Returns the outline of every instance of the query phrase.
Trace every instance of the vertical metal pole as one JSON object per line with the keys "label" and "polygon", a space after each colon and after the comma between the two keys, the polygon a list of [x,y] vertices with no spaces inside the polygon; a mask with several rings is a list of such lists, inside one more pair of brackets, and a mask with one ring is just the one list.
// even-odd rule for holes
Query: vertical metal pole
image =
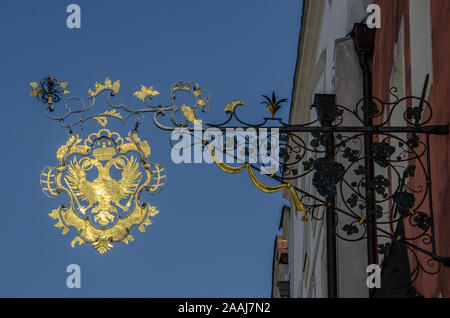
{"label": "vertical metal pole", "polygon": [[[328,205],[326,209],[326,217],[327,239],[327,276],[328,294],[328,298],[337,298],[337,279],[336,244],[336,237],[335,233],[336,229],[335,204],[335,199],[336,198],[332,197],[327,198]],[[335,161],[334,154],[334,137],[332,133],[328,133],[327,143],[326,148],[326,155],[329,161],[333,162]]]}
{"label": "vertical metal pole", "polygon": [[[431,173],[430,142],[430,138],[429,133],[426,133],[426,141],[427,175],[427,179],[426,181],[428,193],[429,212],[429,216],[431,219],[431,235],[432,253],[436,253],[435,240],[435,235],[434,220],[433,211],[432,192]],[[426,96],[429,80],[429,74],[427,74],[425,79],[420,102],[419,107],[423,112],[423,106]],[[417,120],[416,123],[417,125]]]}
{"label": "vertical metal pole", "polygon": [[430,147],[430,140],[429,135],[427,132],[426,137],[427,167],[427,179],[426,181],[428,193],[429,212],[429,216],[431,219],[431,234],[432,240],[431,238],[432,248],[432,253],[436,253],[435,240],[435,236],[434,219],[433,212],[432,185],[431,178]]}
{"label": "vertical metal pole", "polygon": [[[369,133],[364,133],[364,143],[365,185],[366,220],[375,226],[368,226],[367,231],[367,242],[368,264],[377,264],[377,244],[376,233],[377,231],[376,226],[376,218],[373,212],[374,206],[376,201],[375,196],[375,192],[369,186],[374,177],[374,167],[372,146],[373,142],[373,136]],[[371,90],[371,75],[370,68],[367,61],[367,53],[363,51],[364,52],[360,52],[360,61],[363,71],[363,84],[364,108],[364,126],[372,126],[373,122],[369,113]]]}
{"label": "vertical metal pole", "polygon": [[[337,298],[337,268],[336,245],[336,237],[335,233],[336,229],[335,204],[335,197],[327,197],[326,218],[326,228],[327,230],[326,234],[327,252],[327,276],[328,298]],[[318,108],[318,114],[323,128],[324,127],[329,127],[332,123],[325,118],[328,111],[327,108],[335,104],[335,95],[323,94],[317,94],[315,97],[315,103]],[[334,144],[334,133],[327,133],[327,141],[325,147],[326,154],[325,156],[331,163],[335,163]]]}
{"label": "vertical metal pole", "polygon": [[[367,256],[368,264],[377,264],[377,237],[376,216],[372,213],[376,202],[375,192],[368,187],[374,178],[374,167],[372,146],[373,142],[373,135],[367,132],[364,135],[364,143],[365,189],[366,218],[370,224],[367,225]],[[370,29],[364,24],[356,23],[353,32],[355,47],[359,56],[359,60],[363,75],[363,89],[364,115],[363,120],[366,127],[373,125],[372,117],[369,111],[372,102],[371,97],[372,93],[371,84],[371,71],[368,59],[373,50],[375,37],[375,29]],[[369,291],[369,297],[374,293],[374,288]]]}

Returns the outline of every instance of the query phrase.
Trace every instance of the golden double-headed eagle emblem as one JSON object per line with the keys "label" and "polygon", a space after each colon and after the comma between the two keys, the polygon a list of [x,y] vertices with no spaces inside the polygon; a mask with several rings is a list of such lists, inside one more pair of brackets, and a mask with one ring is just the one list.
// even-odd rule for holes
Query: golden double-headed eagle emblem
{"label": "golden double-headed eagle emblem", "polygon": [[[62,234],[67,234],[72,227],[79,233],[71,242],[72,247],[86,243],[91,244],[99,253],[104,254],[118,242],[128,243],[134,239],[129,230],[136,226],[143,233],[152,222],[150,219],[158,213],[156,207],[140,200],[142,192],[157,194],[166,183],[166,172],[163,164],[149,162],[150,150],[149,143],[139,137],[137,127],[144,119],[144,113],[151,112],[159,115],[162,108],[149,105],[147,101],[160,93],[152,88],[141,85],[141,90],[132,94],[145,104],[146,108],[128,108],[122,104],[114,105],[110,99],[118,94],[120,87],[120,80],[112,81],[107,77],[103,84],[96,82],[93,89],[88,89],[89,106],[80,97],[69,97],[64,100],[64,107],[56,108],[55,104],[63,100],[63,96],[71,92],[67,90],[68,84],[49,75],[38,82],[31,82],[30,95],[45,105],[45,113],[48,118],[59,122],[60,126],[69,129],[69,137],[66,143],[58,148],[56,156],[58,161],[57,166],[46,166],[42,171],[40,181],[43,192],[51,198],[57,198],[62,194],[68,201],[49,213],[50,217],[57,221],[56,227],[62,229]],[[130,116],[137,116],[134,129],[124,138],[118,133],[105,128],[110,117],[119,120],[124,124]],[[84,139],[72,131],[75,126],[83,124],[90,120],[95,120],[102,128],[96,132],[91,133]],[[104,92],[108,93],[106,105],[112,108],[101,113],[93,108],[98,97]],[[181,87],[175,85],[172,90],[183,89],[191,91],[202,106],[206,105],[196,88],[188,85]],[[177,108],[171,105],[170,109]]]}
{"label": "golden double-headed eagle emblem", "polygon": [[125,139],[117,133],[104,128],[90,135],[84,140],[77,134],[71,134],[67,142],[58,149],[57,153],[58,165],[54,167],[46,166],[41,175],[41,185],[44,192],[51,198],[56,198],[62,193],[66,193],[70,204],[62,205],[49,214],[52,218],[58,221],[55,226],[63,230],[62,234],[67,234],[72,226],[79,232],[70,245],[89,243],[102,254],[113,247],[113,243],[122,241],[126,243],[135,239],[129,233],[132,226],[137,226],[142,233],[153,222],[149,219],[159,212],[155,207],[140,201],[140,194],[145,190],[151,193],[157,192],[165,183],[166,176],[164,167],[160,164],[151,164],[147,159],[150,154],[150,148],[147,142],[140,139],[136,131],[131,131]]}
{"label": "golden double-headed eagle emblem", "polygon": [[[42,172],[40,180],[43,192],[52,199],[64,194],[69,201],[48,213],[56,222],[55,227],[62,229],[62,234],[67,234],[72,227],[79,233],[71,242],[72,248],[77,244],[90,243],[99,253],[103,254],[113,247],[113,243],[120,242],[127,243],[134,240],[129,231],[136,225],[142,233],[152,223],[150,219],[158,213],[157,208],[139,199],[143,191],[153,194],[159,192],[166,181],[165,167],[160,163],[150,163],[148,159],[150,155],[149,143],[140,139],[137,130],[138,120],[135,128],[124,138],[118,133],[105,128],[109,117],[118,119],[125,123],[126,119],[118,111],[120,105],[111,110],[89,116],[85,113],[94,106],[96,98],[103,92],[109,91],[109,97],[116,95],[120,87],[120,81],[113,82],[107,77],[104,84],[95,83],[95,90],[90,89],[88,98],[93,101],[88,108],[80,98],[72,97],[66,99],[64,109],[68,112],[60,117],[50,115],[55,109],[54,104],[60,101],[63,95],[70,93],[66,89],[68,84],[48,76],[39,82],[30,83],[32,90],[30,94],[46,105],[47,118],[66,123],[70,115],[82,113],[81,118],[69,124],[60,124],[69,128],[69,137],[66,143],[58,148],[56,156],[58,161],[57,166],[46,166]],[[103,128],[96,132],[89,134],[85,139],[72,132],[72,127],[78,123],[83,123],[90,119],[95,119]],[[134,94],[143,101],[158,94],[152,87],[147,88],[142,85],[141,91]],[[82,110],[72,110],[67,102],[76,100],[82,104]],[[130,112],[127,108],[121,107],[126,111]]]}

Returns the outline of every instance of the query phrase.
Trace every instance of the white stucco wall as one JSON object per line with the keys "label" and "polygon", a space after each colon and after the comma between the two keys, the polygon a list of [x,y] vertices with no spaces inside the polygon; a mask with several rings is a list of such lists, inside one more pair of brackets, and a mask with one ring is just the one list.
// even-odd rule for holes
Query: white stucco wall
{"label": "white stucco wall", "polygon": [[[314,24],[309,19],[320,19],[318,30],[307,29],[306,32],[312,32],[314,36],[304,36],[304,42],[300,53],[300,60],[296,71],[297,75],[297,85],[309,85],[311,86],[294,89],[294,108],[291,112],[291,123],[305,123],[311,120],[315,120],[316,115],[315,111],[308,112],[308,108],[313,102],[314,94],[334,94],[335,90],[333,78],[334,74],[334,60],[335,40],[346,36],[351,30],[355,22],[361,22],[366,15],[366,8],[370,1],[366,0],[313,0],[314,3],[309,2],[309,6],[304,8],[307,18],[303,25],[307,27]],[[301,220],[302,213],[298,213],[292,208],[290,244],[290,261],[291,297],[327,297],[326,266],[326,241],[325,220],[313,221],[311,217],[306,223]],[[312,174],[302,180],[298,180],[297,186],[311,193],[315,192],[311,183]],[[317,8],[321,4],[323,9],[321,13],[317,15]],[[301,71],[311,66],[310,74]],[[339,268],[340,272],[354,269]],[[299,166],[300,174],[303,166]],[[308,80],[307,84],[301,83]],[[311,61],[314,65],[308,65]],[[314,54],[311,59],[310,54]],[[309,114],[305,118],[305,113]]]}

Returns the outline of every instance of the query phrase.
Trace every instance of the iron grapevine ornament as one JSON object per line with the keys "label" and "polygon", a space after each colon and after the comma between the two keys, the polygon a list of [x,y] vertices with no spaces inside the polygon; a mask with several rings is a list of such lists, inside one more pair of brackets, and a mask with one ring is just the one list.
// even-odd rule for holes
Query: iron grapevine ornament
{"label": "iron grapevine ornament", "polygon": [[[62,234],[67,234],[72,226],[79,233],[71,242],[71,247],[89,242],[100,254],[104,254],[117,242],[127,243],[134,240],[129,230],[136,225],[142,233],[152,223],[150,218],[160,212],[153,206],[139,199],[144,190],[152,194],[159,192],[166,181],[165,167],[160,163],[153,164],[148,161],[151,152],[148,142],[140,139],[137,131],[138,121],[135,129],[124,138],[118,133],[105,128],[108,123],[107,117],[113,117],[125,122],[128,117],[124,117],[115,109],[87,117],[86,113],[94,106],[96,97],[103,91],[110,91],[110,96],[117,94],[120,86],[119,80],[113,83],[107,78],[104,84],[95,83],[95,91],[89,90],[89,99],[93,100],[89,107],[85,105],[82,99],[75,97],[68,98],[65,103],[66,114],[60,117],[52,117],[49,112],[54,112],[54,103],[61,101],[61,95],[67,94],[67,82],[61,83],[49,76],[41,80],[40,84],[35,82],[31,83],[33,89],[30,94],[47,105],[46,113],[49,118],[62,122],[72,114],[81,113],[81,118],[70,124],[60,126],[69,128],[69,137],[66,143],[58,148],[56,156],[58,161],[58,166],[46,166],[42,172],[40,180],[43,192],[51,198],[57,198],[62,193],[66,194],[68,202],[51,211],[50,216],[58,222],[54,225],[62,230]],[[84,139],[71,131],[74,125],[83,123],[90,119],[95,119],[103,127],[96,132],[91,133]],[[138,98],[144,101],[146,97],[150,98],[159,93],[148,87],[142,86],[141,91],[134,93]],[[78,101],[83,106],[81,110],[74,111],[69,106],[69,101]]]}

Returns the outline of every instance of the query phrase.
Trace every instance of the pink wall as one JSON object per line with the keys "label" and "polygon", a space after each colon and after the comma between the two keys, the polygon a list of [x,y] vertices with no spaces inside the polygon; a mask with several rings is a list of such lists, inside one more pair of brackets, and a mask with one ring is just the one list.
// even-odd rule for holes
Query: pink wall
{"label": "pink wall", "polygon": [[[377,29],[373,62],[373,95],[385,100],[389,100],[389,81],[393,64],[393,50],[397,37],[402,17],[404,18],[405,60],[406,94],[411,95],[411,70],[410,47],[409,2],[405,0],[377,0],[372,2],[379,4],[381,8],[381,29]],[[447,124],[450,120],[450,29],[448,23],[450,15],[450,0],[431,0],[432,41],[433,61],[433,84],[431,88],[429,101],[433,108],[433,120],[428,124]],[[433,205],[436,235],[436,248],[439,255],[450,256],[450,192],[449,185],[450,163],[449,159],[450,151],[449,136],[430,136],[432,180]],[[440,273],[436,275],[420,274],[414,285],[419,293],[427,297],[438,297],[441,292],[443,297],[450,297],[450,269],[442,267]],[[425,185],[425,176],[419,174],[409,183],[413,186]],[[407,237],[421,232],[406,224]],[[425,265],[428,258],[419,253],[420,258],[426,269],[433,270]],[[426,200],[422,206],[422,210],[428,212]],[[410,254],[410,263],[413,259]],[[421,244],[419,240],[415,244]]]}

